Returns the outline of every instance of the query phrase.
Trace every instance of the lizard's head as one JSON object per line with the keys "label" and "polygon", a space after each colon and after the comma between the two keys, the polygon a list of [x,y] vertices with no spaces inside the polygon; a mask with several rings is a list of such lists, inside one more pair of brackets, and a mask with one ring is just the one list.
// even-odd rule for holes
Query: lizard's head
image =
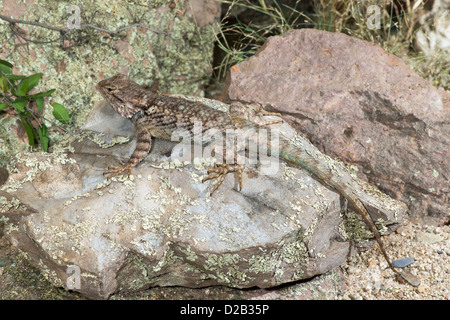
{"label": "lizard's head", "polygon": [[114,110],[122,116],[127,118],[131,118],[138,112],[146,106],[142,103],[143,99],[148,97],[148,92],[143,87],[132,81],[122,74],[118,74],[110,78],[101,81],[95,86],[100,93],[109,103]]}

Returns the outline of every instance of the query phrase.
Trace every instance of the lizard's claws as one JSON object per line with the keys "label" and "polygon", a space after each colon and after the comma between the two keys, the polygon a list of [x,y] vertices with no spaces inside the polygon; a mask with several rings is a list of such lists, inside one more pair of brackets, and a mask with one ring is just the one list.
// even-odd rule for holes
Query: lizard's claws
{"label": "lizard's claws", "polygon": [[239,191],[242,190],[242,173],[243,169],[244,169],[242,165],[234,164],[226,164],[218,163],[215,165],[219,168],[212,168],[208,169],[207,174],[208,172],[208,176],[202,179],[202,183],[208,180],[218,178],[218,180],[214,187],[210,193],[210,197],[213,194],[222,183],[225,178],[226,174],[232,172],[236,172],[238,177],[239,189]]}
{"label": "lizard's claws", "polygon": [[110,175],[107,177],[107,181],[108,180],[113,177],[123,173],[126,171],[128,176],[131,174],[132,165],[124,163],[123,161],[119,160],[119,162],[121,166],[116,166],[112,165],[108,167],[108,170],[103,172],[103,175]]}
{"label": "lizard's claws", "polygon": [[264,126],[268,126],[279,123],[283,123],[283,119],[270,121],[264,119],[264,116],[274,116],[281,117],[281,113],[275,112],[271,112],[264,110],[261,104],[257,103],[251,103],[253,104],[248,104],[243,106],[242,108],[242,104],[235,104],[231,106],[230,112],[235,113],[242,116],[246,119],[259,125]]}
{"label": "lizard's claws", "polygon": [[[263,109],[261,104],[259,104],[259,105],[255,110],[255,114],[260,117],[262,118],[264,116],[274,116],[281,117],[281,113],[275,112],[270,112]],[[281,119],[279,120],[275,120],[271,121],[263,120],[263,125],[265,125],[267,126],[279,123],[283,123],[283,120]]]}
{"label": "lizard's claws", "polygon": [[260,114],[262,116],[276,116],[281,117],[281,113],[275,112],[270,112],[263,109],[261,104],[259,104],[258,107],[255,108],[255,112],[256,114]]}

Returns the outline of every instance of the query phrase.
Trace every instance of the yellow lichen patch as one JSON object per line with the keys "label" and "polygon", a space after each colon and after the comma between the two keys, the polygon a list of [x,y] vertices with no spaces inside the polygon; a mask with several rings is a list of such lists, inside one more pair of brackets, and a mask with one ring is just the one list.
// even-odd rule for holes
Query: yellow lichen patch
{"label": "yellow lichen patch", "polygon": [[87,192],[83,194],[79,194],[74,196],[70,199],[65,202],[64,201],[64,206],[66,206],[66,207],[70,205],[74,201],[80,198],[87,198],[91,195],[89,194],[91,193]]}
{"label": "yellow lichen patch", "polygon": [[357,242],[368,242],[366,241],[374,236],[371,231],[367,230],[365,223],[359,215],[352,211],[348,211],[345,218],[343,222],[339,227],[339,231],[345,240],[350,239]]}
{"label": "yellow lichen patch", "polygon": [[4,185],[0,187],[1,190],[11,193],[16,191],[21,188],[24,183],[33,181],[36,177],[48,169],[53,167],[53,165],[65,164],[69,163],[72,164],[76,164],[76,161],[64,153],[32,153],[25,152],[16,155],[9,164],[7,168],[10,174],[8,181]]}
{"label": "yellow lichen patch", "polygon": [[38,265],[41,271],[42,275],[54,285],[59,287],[63,287],[64,285],[61,279],[60,279],[55,271],[50,269],[42,260],[43,259],[39,259],[39,261]]}
{"label": "yellow lichen patch", "polygon": [[291,180],[295,181],[299,185],[300,189],[306,189],[307,187],[307,185],[303,183],[303,180],[299,178],[296,177],[297,173],[297,171],[287,166],[284,166],[284,179],[287,180]]}
{"label": "yellow lichen patch", "polygon": [[9,211],[11,209],[19,209],[19,208],[21,204],[19,200],[13,197],[9,202],[6,197],[0,196],[0,213],[4,213]]}

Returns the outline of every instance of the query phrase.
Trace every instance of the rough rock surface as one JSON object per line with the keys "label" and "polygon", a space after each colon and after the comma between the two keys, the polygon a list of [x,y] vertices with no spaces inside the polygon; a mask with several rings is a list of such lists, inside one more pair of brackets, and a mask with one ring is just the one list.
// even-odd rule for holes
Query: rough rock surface
{"label": "rough rock surface", "polygon": [[[281,164],[279,171],[273,175],[263,175],[250,168],[243,176],[243,191],[234,190],[235,178],[229,174],[217,192],[210,198],[211,184],[200,181],[205,172],[204,163],[184,164],[153,153],[133,171],[131,178],[114,178],[107,183],[101,173],[111,164],[117,164],[117,157],[126,158],[131,154],[135,141],[89,135],[77,136],[73,134],[69,149],[51,154],[27,153],[18,154],[12,163],[8,180],[0,189],[0,219],[5,223],[4,235],[17,247],[57,286],[70,288],[94,299],[107,298],[111,293],[141,290],[153,286],[174,286],[201,287],[217,284],[240,288],[255,287],[266,288],[324,273],[346,260],[350,249],[350,237],[357,233],[364,238],[365,230],[363,223],[353,218],[353,224],[344,224],[340,196],[317,181],[304,171]],[[400,203],[391,201],[367,190],[367,198],[363,201],[384,230],[395,228],[407,209]],[[130,130],[128,122],[101,108],[89,118],[91,123],[113,134]],[[164,154],[170,151],[172,144],[157,140],[154,147]],[[100,148],[97,143],[104,147],[118,144],[110,148]]]}
{"label": "rough rock surface", "polygon": [[285,120],[305,136],[324,153],[358,167],[360,177],[395,198],[407,204],[412,215],[443,218],[449,214],[450,166],[449,160],[450,130],[450,92],[435,87],[408,68],[402,60],[386,52],[377,45],[344,35],[309,29],[288,31],[284,36],[271,37],[256,55],[232,68],[223,99],[262,103],[269,110],[280,112]]}
{"label": "rough rock surface", "polygon": [[[141,82],[152,86],[154,78],[158,79],[159,89],[164,92],[200,95],[212,72],[211,65],[217,24],[220,17],[220,3],[213,0],[199,0],[179,1],[165,0],[145,2],[126,2],[114,0],[101,1],[87,0],[80,2],[54,0],[32,1],[0,1],[0,14],[9,18],[40,23],[51,27],[66,28],[68,20],[76,14],[67,12],[70,6],[79,5],[81,26],[88,24],[113,32],[125,28],[120,34],[114,35],[84,27],[65,33],[65,38],[60,41],[61,33],[40,27],[18,23],[14,27],[16,34],[8,21],[0,19],[0,58],[10,61],[15,67],[14,73],[26,75],[43,72],[43,77],[35,90],[46,91],[54,88],[53,101],[63,104],[73,116],[71,121],[78,125],[84,124],[93,104],[102,98],[95,89],[95,83],[121,72],[129,75]],[[27,136],[22,127],[17,124],[16,118],[1,117],[0,125],[0,165],[5,166],[11,156],[28,149]],[[47,120],[53,120],[52,109],[48,104],[49,110],[45,110]],[[129,27],[136,23],[146,27]],[[52,132],[51,123],[47,122],[48,126]]]}

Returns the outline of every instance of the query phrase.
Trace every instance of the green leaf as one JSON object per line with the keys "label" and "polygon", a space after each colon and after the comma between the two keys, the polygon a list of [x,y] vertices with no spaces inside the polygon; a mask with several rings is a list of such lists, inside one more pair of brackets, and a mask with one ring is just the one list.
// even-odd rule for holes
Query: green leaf
{"label": "green leaf", "polygon": [[5,60],[0,59],[0,64],[3,65],[4,65],[10,68],[13,68],[13,64],[12,64],[9,62]]}
{"label": "green leaf", "polygon": [[45,124],[43,122],[38,128],[39,140],[44,152],[47,152],[48,150],[49,135],[48,130]]}
{"label": "green leaf", "polygon": [[38,107],[39,114],[42,114],[44,105],[44,99],[41,97],[39,97],[35,99],[37,107]]}
{"label": "green leaf", "polygon": [[51,104],[54,110],[52,112],[55,118],[61,122],[65,124],[69,124],[70,117],[68,112],[65,107],[58,103],[55,103]]}
{"label": "green leaf", "polygon": [[13,65],[7,61],[0,59],[0,70],[6,74],[10,74],[12,73],[11,68],[13,68]]}
{"label": "green leaf", "polygon": [[30,146],[34,146],[35,142],[35,133],[32,127],[29,125],[24,117],[20,117],[20,119],[25,130],[27,134],[29,140],[29,144]]}
{"label": "green leaf", "polygon": [[55,92],[56,90],[57,89],[52,89],[44,92],[36,93],[38,94],[29,95],[29,97],[35,98],[39,98],[49,96]]}
{"label": "green leaf", "polygon": [[42,73],[37,73],[23,79],[22,80],[17,87],[17,89],[14,94],[14,95],[19,96],[24,96],[32,89],[38,84],[40,79],[43,75]]}
{"label": "green leaf", "polygon": [[28,99],[26,98],[21,97],[12,102],[13,107],[18,111],[20,112],[24,112],[25,110],[25,108],[28,103]]}
{"label": "green leaf", "polygon": [[6,108],[10,107],[10,105],[6,103],[0,103],[0,111]]}
{"label": "green leaf", "polygon": [[6,78],[1,74],[0,75],[0,87],[3,93],[6,93],[7,89],[8,91],[9,85],[9,84]]}
{"label": "green leaf", "polygon": [[10,81],[14,81],[21,80],[27,77],[22,75],[17,75],[11,74],[9,75],[7,75],[7,77]]}

